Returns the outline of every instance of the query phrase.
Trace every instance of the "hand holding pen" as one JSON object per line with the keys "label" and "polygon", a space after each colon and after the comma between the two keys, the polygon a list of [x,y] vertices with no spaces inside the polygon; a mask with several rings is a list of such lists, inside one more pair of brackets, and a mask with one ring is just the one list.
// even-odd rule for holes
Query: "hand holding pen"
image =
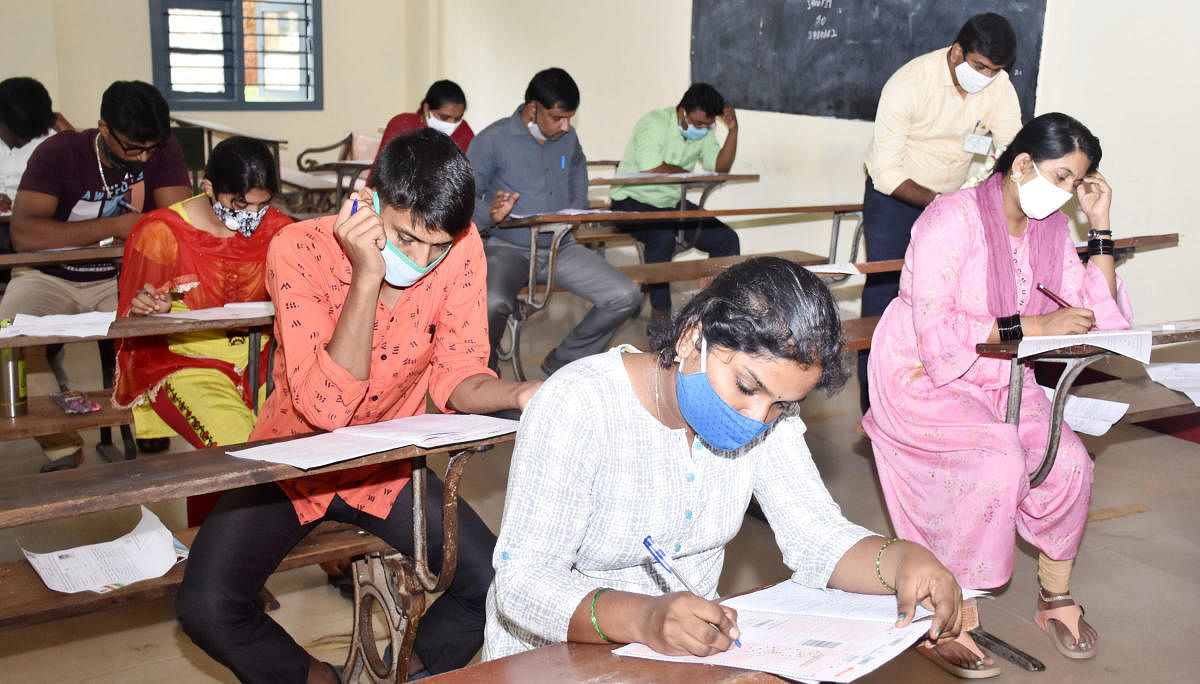
{"label": "hand holding pen", "polygon": [[1095,315],[1090,309],[1073,306],[1061,296],[1053,292],[1043,284],[1039,283],[1036,288],[1039,292],[1050,299],[1060,308],[1056,311],[1038,316],[1027,317],[1033,325],[1031,330],[1025,330],[1026,334],[1041,335],[1051,335],[1080,334],[1085,333],[1095,326]]}
{"label": "hand holding pen", "polygon": [[[661,618],[661,632],[665,638],[670,627],[682,629],[706,652],[700,652],[685,644],[686,651],[696,655],[705,655],[726,650],[732,645],[741,648],[740,631],[736,624],[736,612],[732,609],[704,599],[691,584],[670,565],[665,554],[648,534],[643,540],[643,544],[654,559],[668,574],[673,576],[686,588],[687,593],[669,594],[661,598],[668,600]],[[694,633],[696,628],[700,628],[700,633]],[[653,644],[646,644],[658,650]]]}
{"label": "hand holding pen", "polygon": [[184,293],[158,290],[151,284],[147,282],[143,287],[134,297],[131,302],[129,315],[147,315],[155,313],[165,313],[170,311],[172,300],[182,300]]}

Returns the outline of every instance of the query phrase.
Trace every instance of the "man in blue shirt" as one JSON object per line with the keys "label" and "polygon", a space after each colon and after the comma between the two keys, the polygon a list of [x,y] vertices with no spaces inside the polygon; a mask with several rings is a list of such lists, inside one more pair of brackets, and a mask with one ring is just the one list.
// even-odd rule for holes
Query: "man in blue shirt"
{"label": "man in blue shirt", "polygon": [[[485,239],[487,262],[487,303],[492,369],[497,367],[496,349],[504,333],[506,320],[515,311],[517,294],[528,282],[530,228],[502,228],[497,225],[511,214],[522,215],[588,208],[586,158],[570,121],[579,105],[579,89],[567,72],[557,67],[537,72],[527,87],[523,104],[511,115],[489,125],[474,138],[467,152],[477,180],[474,222]],[[630,278],[568,235],[563,240],[557,255],[555,281],[573,293],[593,303],[592,309],[540,365],[547,376],[570,361],[602,351],[617,329],[641,304],[641,291]],[[542,283],[548,277],[550,234],[539,235],[537,277]]]}

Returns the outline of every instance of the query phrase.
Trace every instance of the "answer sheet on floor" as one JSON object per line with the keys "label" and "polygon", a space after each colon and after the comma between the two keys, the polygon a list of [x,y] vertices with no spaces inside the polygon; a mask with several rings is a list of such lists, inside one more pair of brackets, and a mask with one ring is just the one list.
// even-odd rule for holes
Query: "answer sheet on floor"
{"label": "answer sheet on floor", "polygon": [[[667,661],[719,665],[767,672],[807,682],[850,682],[876,669],[905,650],[930,630],[929,610],[917,607],[916,621],[903,628],[896,628],[897,603],[895,595],[868,595],[805,587],[789,580],[766,589],[732,598],[722,603],[737,610],[742,646],[708,657],[662,655],[641,644],[630,644],[614,651],[617,655]],[[986,592],[965,592],[968,597],[982,595]]]}

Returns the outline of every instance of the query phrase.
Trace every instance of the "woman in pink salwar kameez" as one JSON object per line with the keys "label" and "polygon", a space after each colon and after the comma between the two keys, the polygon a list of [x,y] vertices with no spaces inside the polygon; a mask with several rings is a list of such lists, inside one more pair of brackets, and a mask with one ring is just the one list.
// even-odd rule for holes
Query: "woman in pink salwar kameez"
{"label": "woman in pink salwar kameez", "polygon": [[[901,276],[900,293],[885,312],[874,334],[869,369],[871,407],[862,424],[871,439],[886,504],[898,535],[929,547],[965,588],[994,588],[1007,583],[1013,570],[1016,532],[1039,549],[1039,592],[1037,620],[1063,654],[1073,658],[1093,657],[1096,636],[1069,594],[1070,571],[1085,528],[1094,466],[1078,436],[1064,425],[1055,465],[1042,485],[1030,489],[1028,475],[1039,466],[1047,439],[1051,407],[1030,366],[1025,366],[1019,428],[1005,423],[1010,364],[1006,359],[981,357],[974,351],[977,343],[1016,339],[1023,335],[1083,333],[1090,329],[1128,328],[1133,314],[1124,287],[1115,274],[1109,219],[1111,189],[1096,170],[1101,156],[1099,142],[1081,123],[1063,114],[1046,114],[1028,123],[996,163],[995,173],[978,186],[935,199],[915,223]],[[963,677],[995,676],[1000,671],[975,646],[964,626],[959,641],[924,652],[942,667]],[[1075,191],[1091,226],[1088,264],[1080,263],[1061,206]],[[1036,288],[1041,284],[1074,306],[1062,308]]]}

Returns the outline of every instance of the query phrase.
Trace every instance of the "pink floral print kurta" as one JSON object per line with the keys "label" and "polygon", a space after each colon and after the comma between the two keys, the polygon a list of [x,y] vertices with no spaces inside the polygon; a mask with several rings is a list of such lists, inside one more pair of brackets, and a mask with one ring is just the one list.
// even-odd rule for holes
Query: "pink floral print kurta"
{"label": "pink floral print kurta", "polygon": [[[973,188],[945,196],[931,204],[915,223],[901,276],[899,295],[887,308],[875,331],[869,363],[870,408],[862,423],[871,440],[886,504],[898,536],[927,545],[965,588],[993,588],[1006,583],[1012,574],[1016,532],[1053,559],[1074,558],[1086,523],[1094,466],[1077,435],[1064,425],[1055,465],[1045,482],[1031,491],[1027,475],[1039,466],[1048,435],[1051,404],[1035,382],[1031,367],[1025,368],[1019,427],[1005,423],[1010,362],[975,354],[976,344],[986,341],[995,320],[987,305],[987,248]],[[1094,310],[1098,330],[1128,328],[1133,314],[1121,280],[1115,302],[1100,270],[1081,263],[1068,234],[1061,243],[1063,275],[1059,294],[1071,304]],[[1028,232],[1021,239],[1009,237],[1017,278],[1018,310],[1024,312],[1032,297],[1041,297],[1031,274]]]}

